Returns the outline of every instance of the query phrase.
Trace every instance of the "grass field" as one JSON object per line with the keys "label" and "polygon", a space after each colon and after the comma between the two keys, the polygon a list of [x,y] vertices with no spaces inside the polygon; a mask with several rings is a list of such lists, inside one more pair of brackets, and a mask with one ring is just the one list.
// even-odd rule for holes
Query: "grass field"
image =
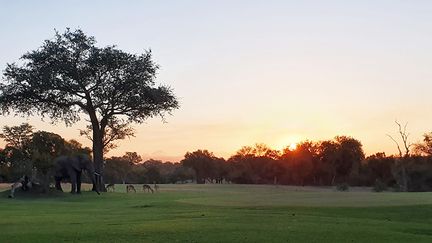
{"label": "grass field", "polygon": [[116,192],[97,195],[91,192],[85,192],[81,195],[71,195],[67,193],[48,198],[39,197],[35,198],[21,197],[19,193],[15,199],[8,199],[6,192],[0,193],[0,242],[131,242],[135,241],[140,242],[432,242],[432,193],[375,193],[359,188],[349,192],[337,192],[330,188],[236,185],[161,185],[159,193],[152,194],[140,192],[126,195],[124,185],[116,185]]}

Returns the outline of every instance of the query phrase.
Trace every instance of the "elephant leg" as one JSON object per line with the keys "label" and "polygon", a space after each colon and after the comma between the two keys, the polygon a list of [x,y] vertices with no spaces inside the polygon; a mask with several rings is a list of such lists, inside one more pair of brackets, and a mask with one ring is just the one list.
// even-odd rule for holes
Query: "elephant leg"
{"label": "elephant leg", "polygon": [[73,170],[70,170],[69,172],[71,183],[71,192],[72,194],[76,193],[77,177],[77,172]]}
{"label": "elephant leg", "polygon": [[63,191],[61,185],[61,179],[63,178],[59,177],[55,177],[55,188],[60,191]]}
{"label": "elephant leg", "polygon": [[77,175],[77,183],[76,181],[77,185],[77,193],[80,194],[81,192],[81,172],[78,172]]}

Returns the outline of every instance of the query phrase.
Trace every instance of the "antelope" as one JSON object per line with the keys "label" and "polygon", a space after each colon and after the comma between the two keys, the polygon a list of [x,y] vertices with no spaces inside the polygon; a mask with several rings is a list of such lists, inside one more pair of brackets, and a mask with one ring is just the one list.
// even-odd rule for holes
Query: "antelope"
{"label": "antelope", "polygon": [[145,184],[143,186],[143,191],[144,193],[147,189],[147,192],[150,192],[151,190],[151,193],[154,193],[154,191],[149,185]]}
{"label": "antelope", "polygon": [[21,188],[23,186],[23,182],[22,177],[20,180],[11,185],[11,191],[9,196],[7,197],[12,198],[14,198],[14,194],[16,189]]}
{"label": "antelope", "polygon": [[109,184],[106,186],[106,190],[109,191],[110,189],[113,193],[115,190],[115,185],[113,184]]}
{"label": "antelope", "polygon": [[127,193],[131,192],[132,191],[136,193],[136,190],[134,186],[130,184],[126,186]]}

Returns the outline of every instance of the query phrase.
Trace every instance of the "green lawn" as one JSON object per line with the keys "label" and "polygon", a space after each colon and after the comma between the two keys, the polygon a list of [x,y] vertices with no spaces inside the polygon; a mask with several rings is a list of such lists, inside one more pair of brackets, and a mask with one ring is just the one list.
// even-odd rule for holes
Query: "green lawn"
{"label": "green lawn", "polygon": [[18,194],[16,199],[8,199],[5,192],[0,194],[0,242],[83,242],[87,241],[110,242],[296,242],[432,242],[432,193],[375,193],[355,188],[353,192],[337,192],[330,188],[235,185],[161,185],[160,191],[154,194],[144,193],[139,190],[136,194],[126,194],[123,185],[116,185],[117,193],[105,193],[99,196],[91,192],[85,192],[81,195],[71,195],[67,193],[56,197],[46,198],[24,198]]}

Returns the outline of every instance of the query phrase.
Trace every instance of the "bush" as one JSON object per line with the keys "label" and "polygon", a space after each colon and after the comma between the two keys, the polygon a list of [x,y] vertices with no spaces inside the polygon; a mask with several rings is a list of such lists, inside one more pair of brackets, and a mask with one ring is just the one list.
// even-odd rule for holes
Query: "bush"
{"label": "bush", "polygon": [[340,183],[342,184],[337,184],[336,186],[336,190],[339,191],[348,191],[349,189],[349,185],[346,183]]}
{"label": "bush", "polygon": [[385,183],[378,179],[376,179],[373,187],[373,191],[377,192],[381,192],[387,190],[387,185]]}

